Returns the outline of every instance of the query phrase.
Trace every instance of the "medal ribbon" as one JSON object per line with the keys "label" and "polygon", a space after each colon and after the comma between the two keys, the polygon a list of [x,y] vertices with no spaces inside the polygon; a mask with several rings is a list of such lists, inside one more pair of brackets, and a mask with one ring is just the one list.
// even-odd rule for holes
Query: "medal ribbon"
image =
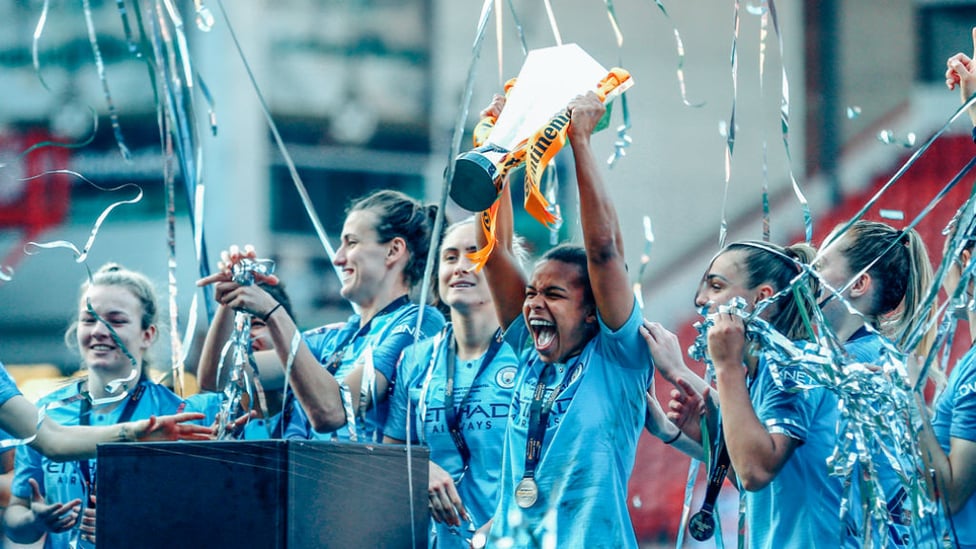
{"label": "medal ribbon", "polygon": [[[459,417],[460,410],[465,407],[471,392],[471,387],[455,408],[454,401],[454,392],[456,369],[456,341],[451,332],[450,338],[446,340],[447,347],[446,364],[446,382],[444,396],[444,402],[445,418],[450,435],[462,459],[462,473],[468,469],[471,456],[471,452],[464,438]],[[489,346],[482,358],[482,360],[473,380],[477,380],[482,374],[498,352],[503,341],[502,332],[500,327],[495,333]]]}
{"label": "medal ribbon", "polygon": [[[132,393],[116,423],[118,424],[130,421],[149,382],[143,381],[139,385]],[[79,425],[86,426],[91,424],[92,401],[90,395],[86,392],[81,392],[81,384],[84,382],[79,382],[79,394],[83,396],[79,412]],[[93,470],[91,460],[87,459],[81,459],[79,463],[85,486],[87,493],[91,494],[91,488],[93,484]]]}
{"label": "medal ribbon", "polygon": [[[347,421],[350,441],[358,441],[357,425],[360,418],[365,419],[366,407],[369,401],[369,397],[372,393],[371,389],[375,388],[375,374],[369,349],[366,349],[365,368],[360,390],[359,410],[354,410],[352,405],[350,389],[343,383],[339,382],[340,394]],[[377,318],[386,315],[409,303],[408,295],[402,295],[387,305],[380,311],[374,315],[353,334],[343,339],[329,358],[326,365],[326,369],[330,374],[334,375],[342,365],[343,356],[350,345],[356,340],[370,332],[372,321]],[[336,440],[337,433],[333,433],[333,440]]]}
{"label": "medal ribbon", "polygon": [[326,361],[326,368],[329,373],[334,375],[341,366],[344,353],[350,344],[357,339],[369,332],[373,319],[388,314],[409,303],[409,297],[406,295],[402,295],[389,304],[371,318],[350,336],[346,337],[337,345],[335,350]]}
{"label": "medal ribbon", "polygon": [[[373,319],[392,312],[405,304],[409,303],[409,298],[406,294],[396,299],[385,307],[362,326],[351,336],[345,337],[326,361],[325,368],[333,376],[341,365],[346,348],[354,341],[369,331]],[[294,393],[286,388],[282,408],[281,419],[273,431],[275,438],[284,436],[284,432],[292,417],[291,407],[296,403]],[[296,345],[301,339],[300,332],[296,331],[291,353],[289,358],[293,359],[297,349]],[[347,406],[344,399],[343,404],[348,419],[350,417],[351,403]],[[290,363],[286,368],[286,384],[290,371]],[[353,422],[350,432],[354,431],[355,427]],[[340,382],[340,395],[343,386]],[[353,413],[351,417],[356,417]]]}
{"label": "medal ribbon", "polygon": [[525,462],[523,478],[534,478],[536,469],[540,460],[549,417],[552,408],[559,395],[566,389],[574,377],[576,370],[584,368],[586,362],[580,354],[580,358],[572,367],[568,369],[561,383],[553,390],[548,399],[543,398],[547,387],[544,378],[551,364],[544,365],[537,382],[531,406],[525,456]]}
{"label": "medal ribbon", "polygon": [[[730,458],[722,433],[717,434],[717,446],[716,450],[717,456],[710,470],[706,492],[700,511],[692,519],[688,526],[693,538],[699,541],[705,541],[714,535],[716,520],[714,513],[715,505],[730,465]],[[700,517],[705,520],[711,519],[711,530],[701,529],[696,517]]]}

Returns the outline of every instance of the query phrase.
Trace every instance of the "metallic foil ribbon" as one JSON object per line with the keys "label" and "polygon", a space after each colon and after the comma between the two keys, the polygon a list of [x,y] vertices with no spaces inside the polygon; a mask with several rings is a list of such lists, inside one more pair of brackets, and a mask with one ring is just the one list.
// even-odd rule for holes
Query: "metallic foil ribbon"
{"label": "metallic foil ribbon", "polygon": [[[236,310],[234,317],[234,330],[218,362],[217,379],[221,378],[225,353],[229,348],[233,351],[232,364],[223,393],[223,399],[217,416],[218,422],[216,435],[218,439],[231,439],[236,435],[231,428],[242,403],[242,396],[246,393],[249,397],[249,407],[253,408],[256,401],[263,407],[262,412],[267,418],[267,410],[264,404],[263,391],[257,390],[259,374],[253,355],[251,344],[251,313]],[[244,258],[231,266],[232,281],[245,287],[254,284],[256,274],[268,276],[274,273],[275,265],[273,261]],[[254,372],[253,380],[249,378],[246,368],[249,364]],[[260,398],[254,399],[256,393]]]}
{"label": "metallic foil ribbon", "polygon": [[127,161],[131,160],[131,153],[126,145],[122,133],[117,111],[112,97],[105,71],[104,61],[97,40],[97,33],[93,21],[90,0],[82,0],[83,11],[85,16],[86,26],[98,76],[102,86],[102,90],[105,98],[114,135],[122,157]]}
{"label": "metallic foil ribbon", "polygon": [[726,137],[726,145],[724,162],[725,176],[722,202],[720,227],[718,244],[720,248],[725,246],[728,230],[727,211],[729,190],[731,178],[731,166],[734,149],[736,126],[736,110],[738,90],[738,64],[737,43],[739,38],[740,12],[740,0],[735,0],[733,4],[734,8],[734,28],[731,52],[731,74],[733,94],[731,110]]}
{"label": "metallic foil ribbon", "polygon": [[807,243],[811,242],[813,233],[812,224],[812,218],[808,202],[794,174],[792,166],[793,162],[789,142],[789,120],[790,116],[789,87],[789,81],[785,64],[785,52],[782,35],[779,29],[777,13],[774,0],[764,0],[764,4],[769,8],[761,14],[763,20],[762,31],[765,35],[767,26],[766,19],[770,17],[777,37],[781,64],[781,91],[780,114],[782,138],[788,164],[788,172],[794,193],[803,211],[804,219],[805,240]]}
{"label": "metallic foil ribbon", "polygon": [[618,160],[626,156],[627,149],[632,145],[632,139],[628,134],[628,130],[632,127],[626,93],[623,93],[620,98],[622,117],[622,124],[616,127],[617,138],[614,143],[614,149],[607,161],[608,167],[613,168]]}
{"label": "metallic foil ribbon", "polygon": [[73,243],[63,240],[58,240],[40,243],[36,242],[28,242],[25,247],[25,254],[33,255],[33,248],[47,249],[62,248],[68,249],[74,253],[76,263],[84,263],[102,225],[110,213],[119,206],[138,203],[143,198],[143,190],[137,185],[129,183],[114,187],[102,187],[89,180],[80,174],[69,170],[52,170],[42,174],[24,178],[27,181],[51,174],[64,174],[73,176],[100,190],[108,192],[114,192],[129,188],[135,188],[138,192],[133,198],[117,201],[111,204],[102,211],[92,226],[88,239],[82,249],[78,249]]}
{"label": "metallic foil ribbon", "polygon": [[[51,0],[44,0],[41,13],[32,36],[32,61],[35,74],[44,89],[49,92],[52,91],[43,76],[41,69],[39,53],[39,44],[45,28]],[[50,141],[45,141],[33,144],[22,153],[19,158],[24,157],[32,151],[45,146],[55,146],[69,148],[81,148],[91,143],[94,139],[96,135],[98,127],[98,116],[96,110],[87,104],[87,108],[92,117],[92,128],[87,137],[81,141],[76,143],[66,143]]]}
{"label": "metallic foil ribbon", "polygon": [[[443,229],[445,212],[455,169],[455,159],[459,153],[473,92],[477,66],[487,27],[493,8],[492,0],[484,0],[472,47],[472,57],[466,77],[465,86],[454,127],[447,165],[442,183],[439,206],[432,234],[440,234]],[[419,338],[426,308],[425,301],[430,292],[430,286],[433,275],[434,259],[438,252],[438,246],[430,246],[425,266],[420,295],[421,301],[414,335],[415,340]],[[412,540],[417,540],[414,518],[417,512],[414,506],[413,490],[412,449],[410,442],[410,419],[412,412],[410,399],[408,399],[406,412],[407,456],[407,477],[409,489],[408,497],[410,502],[411,532]]]}
{"label": "metallic foil ribbon", "polygon": [[543,0],[547,15],[548,20],[557,46],[563,45],[562,37],[557,24],[550,0]]}
{"label": "metallic foil ribbon", "polygon": [[672,26],[675,42],[678,61],[676,74],[682,101],[686,106],[698,108],[705,105],[705,101],[697,102],[693,102],[688,99],[687,89],[684,72],[685,54],[684,46],[678,28],[671,18],[661,0],[653,0],[660,11]]}
{"label": "metallic foil ribbon", "polygon": [[640,307],[644,309],[642,286],[642,282],[647,267],[650,261],[650,256],[655,238],[652,229],[650,216],[644,215],[643,220],[644,249],[641,256],[640,263],[636,279],[633,285],[634,294]]}
{"label": "metallic foil ribbon", "polygon": [[217,3],[238,54],[261,106],[262,110],[279,150],[285,162],[294,185],[301,199],[304,208],[329,259],[336,276],[341,278],[341,270],[334,264],[335,252],[322,223],[312,203],[306,188],[286,147],[252,70],[244,55],[242,48],[225,9],[222,0],[218,0]]}
{"label": "metallic foil ribbon", "polygon": [[[741,300],[719,308],[721,312],[736,313],[745,320],[747,340],[756,343],[757,352],[779,388],[792,392],[823,388],[838,396],[839,416],[835,449],[825,464],[825,473],[842,478],[848,490],[856,479],[859,484],[862,501],[854,503],[846,492],[837,516],[842,525],[853,503],[861,505],[884,540],[887,536],[885,529],[890,518],[887,506],[888,497],[878,478],[876,458],[880,454],[896,473],[908,497],[905,505],[916,518],[910,525],[919,540],[922,535],[922,519],[937,512],[937,505],[928,497],[925,482],[925,471],[915,434],[921,425],[921,417],[914,403],[913,388],[908,382],[907,370],[901,353],[890,343],[885,343],[885,352],[879,364],[868,365],[854,362],[837,342],[835,336],[819,335],[816,343],[790,341],[757,315],[760,309],[745,313],[745,302]],[[815,318],[811,319],[819,334],[830,333],[817,309],[813,309]],[[793,288],[797,298],[816,303],[812,295],[802,296],[798,285]],[[707,330],[702,330],[695,348],[707,348],[707,342],[701,341]],[[856,464],[861,467],[861,479],[850,478]]]}

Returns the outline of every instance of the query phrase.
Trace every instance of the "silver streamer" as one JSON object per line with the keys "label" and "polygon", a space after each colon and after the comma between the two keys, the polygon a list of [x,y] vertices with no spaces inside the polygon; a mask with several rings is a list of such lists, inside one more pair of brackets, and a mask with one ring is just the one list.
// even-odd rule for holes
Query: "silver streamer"
{"label": "silver streamer", "polygon": [[[255,383],[259,375],[253,356],[250,333],[251,327],[251,313],[236,310],[234,318],[234,330],[224,350],[230,348],[233,352],[231,369],[223,393],[223,398],[220,410],[217,415],[217,439],[234,439],[233,423],[241,405],[242,396],[246,393],[249,397],[252,408],[255,402]],[[233,282],[246,287],[254,284],[256,274],[267,276],[273,274],[275,266],[273,261],[244,258],[231,266]],[[217,379],[221,378],[224,357],[223,353],[218,364]],[[247,368],[250,364],[254,374],[253,380],[249,378]]]}
{"label": "silver streamer", "polygon": [[[910,527],[918,540],[923,534],[924,520],[936,515],[938,505],[928,497],[925,469],[916,438],[922,419],[916,406],[904,359],[900,352],[888,342],[879,364],[865,364],[852,361],[820,318],[811,319],[818,328],[817,343],[791,341],[758,316],[763,307],[746,314],[744,301],[737,297],[731,304],[719,308],[720,312],[736,314],[744,319],[747,340],[756,344],[756,353],[763,361],[777,386],[786,391],[795,392],[823,388],[837,396],[839,414],[835,449],[825,464],[828,474],[842,478],[846,488],[837,517],[842,525],[851,509],[862,509],[881,539],[887,539],[886,528],[891,519],[887,503],[890,497],[880,483],[878,473],[879,467],[889,467],[896,473],[907,496],[905,505],[914,519]],[[707,343],[705,336],[714,316],[709,315],[699,329],[700,334],[691,350],[707,359]],[[851,496],[856,481],[861,500],[853,501]],[[851,478],[856,466],[860,467],[860,478]],[[814,303],[812,295],[796,297]],[[879,455],[884,457],[884,463],[875,463]],[[792,291],[799,293],[799,286],[794,284]],[[814,314],[819,316],[819,309],[815,307]]]}

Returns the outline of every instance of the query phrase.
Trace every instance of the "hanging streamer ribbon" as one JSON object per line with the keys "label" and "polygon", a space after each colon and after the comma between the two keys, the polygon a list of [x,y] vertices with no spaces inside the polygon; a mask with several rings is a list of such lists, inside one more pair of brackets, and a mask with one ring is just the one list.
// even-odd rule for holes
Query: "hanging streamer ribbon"
{"label": "hanging streamer ribbon", "polygon": [[[621,125],[616,128],[617,139],[614,143],[614,149],[607,161],[608,167],[613,168],[617,161],[626,155],[626,150],[632,144],[632,140],[627,131],[631,128],[629,108],[627,102],[626,94],[622,94],[620,100],[623,120]],[[615,35],[618,51],[621,50],[623,43],[623,36],[620,30],[612,0],[605,0],[608,18]],[[624,65],[623,61],[621,56],[619,65]]]}
{"label": "hanging streamer ribbon", "polygon": [[544,0],[544,4],[552,32],[557,46],[563,45],[563,43],[560,32],[557,25],[551,3],[551,0]]}
{"label": "hanging streamer ribbon", "polygon": [[[766,137],[765,124],[763,124],[762,137],[762,182],[761,186],[762,214],[762,238],[763,242],[769,242],[771,238],[768,166],[768,146]],[[765,105],[765,85],[766,40],[768,36],[768,27],[769,19],[767,11],[763,5],[757,10],[749,4],[746,9],[751,13],[760,15],[759,68],[759,85],[761,102]]]}
{"label": "hanging streamer ribbon", "polygon": [[608,167],[613,168],[618,160],[626,155],[626,150],[632,145],[632,139],[628,134],[628,130],[632,127],[630,119],[630,114],[626,94],[622,94],[620,100],[623,122],[616,128],[617,138],[614,143],[614,149],[607,161]]}
{"label": "hanging streamer ribbon", "polygon": [[105,98],[114,136],[120,152],[124,160],[131,161],[131,153],[126,145],[122,133],[118,115],[112,96],[105,71],[104,61],[97,40],[97,34],[93,21],[90,0],[83,0],[82,2],[90,44],[94,58],[97,73],[102,86],[103,94]]}
{"label": "hanging streamer ribbon", "polygon": [[650,217],[645,215],[643,218],[643,233],[645,242],[643,252],[641,258],[636,280],[633,285],[634,294],[640,307],[644,309],[642,286],[642,282],[647,266],[649,265],[652,248],[654,241],[654,235],[652,229]]}
{"label": "hanging streamer ribbon", "polygon": [[739,35],[740,19],[739,12],[741,3],[737,0],[734,3],[734,28],[731,52],[731,73],[733,94],[731,112],[726,135],[726,146],[724,163],[725,173],[725,178],[721,210],[721,216],[719,238],[719,248],[724,247],[726,241],[728,229],[727,212],[729,190],[731,178],[731,165],[733,156],[736,127],[736,117],[738,64],[737,45]]}
{"label": "hanging streamer ribbon", "polygon": [[676,49],[678,60],[676,74],[682,101],[688,107],[698,108],[705,105],[704,101],[692,103],[688,98],[684,71],[685,57],[685,49],[678,29],[668,13],[663,3],[659,0],[654,0],[660,11],[672,26],[673,34],[675,39]]}
{"label": "hanging streamer ribbon", "polygon": [[[477,66],[489,19],[492,13],[493,0],[484,0],[472,47],[472,57],[468,70],[457,118],[455,122],[447,166],[442,184],[439,206],[432,234],[438,234],[442,231],[447,204],[455,169],[455,159],[459,152],[473,92]],[[421,285],[421,298],[414,338],[419,338],[426,308],[424,302],[430,291],[430,282],[433,278],[434,259],[438,251],[437,246],[430,246]],[[405,429],[407,443],[407,465],[408,497],[410,502],[411,538],[415,546],[417,538],[414,518],[417,512],[414,506],[413,487],[413,467],[410,422],[408,418]],[[413,414],[410,399],[408,399],[405,417],[410,418]],[[407,349],[415,349],[415,345]]]}
{"label": "hanging streamer ribbon", "polygon": [[[32,60],[34,72],[38,80],[46,91],[53,93],[43,76],[41,69],[39,53],[39,44],[45,28],[51,0],[45,0],[36,26],[32,38]],[[95,109],[89,105],[85,105],[92,118],[92,128],[88,136],[78,143],[66,143],[51,141],[43,141],[32,145],[20,154],[18,158],[22,158],[34,150],[48,146],[64,147],[70,149],[82,148],[93,142],[98,130],[98,115]]]}
{"label": "hanging streamer ribbon", "polygon": [[300,197],[306,213],[313,226],[337,277],[342,278],[341,269],[335,265],[335,253],[322,223],[313,205],[310,197],[291,156],[287,149],[274,121],[267,103],[250,66],[245,57],[222,0],[218,0],[218,6],[229,32],[239,57],[248,75],[249,80],[261,106],[261,110],[264,115],[280,152],[285,162],[294,185]]}
{"label": "hanging streamer ribbon", "polygon": [[507,0],[510,12],[512,16],[514,26],[515,26],[520,43],[521,51],[524,58],[528,54],[528,50],[526,41],[524,31],[517,14],[512,0]]}
{"label": "hanging streamer ribbon", "polygon": [[[779,28],[774,0],[766,0],[768,7],[768,13],[772,20],[774,30],[777,36],[779,48],[782,87],[781,92],[781,126],[783,143],[788,165],[788,172],[794,193],[803,211],[804,221],[805,242],[810,243],[813,235],[811,211],[807,200],[794,174],[792,166],[793,162],[789,142],[789,112],[790,108],[789,95],[789,83],[784,58],[785,52],[782,35]],[[762,17],[766,17],[765,12]]]}
{"label": "hanging streamer ribbon", "polygon": [[494,8],[496,33],[496,46],[498,77],[498,83],[501,84],[504,80],[504,66],[503,59],[504,55],[503,32],[503,21],[502,0],[495,0]]}
{"label": "hanging streamer ribbon", "polygon": [[41,243],[30,241],[25,247],[25,253],[32,255],[32,248],[50,249],[57,248],[63,248],[71,250],[74,254],[76,263],[84,263],[100,229],[105,220],[114,209],[122,205],[139,203],[143,196],[143,191],[139,186],[131,183],[109,188],[101,187],[78,173],[68,170],[52,170],[42,174],[22,179],[27,181],[52,174],[66,174],[76,177],[89,184],[97,189],[108,192],[114,192],[129,188],[134,188],[139,192],[132,198],[118,201],[111,204],[101,212],[92,226],[88,239],[83,248],[79,250],[73,243],[63,240],[59,240]]}

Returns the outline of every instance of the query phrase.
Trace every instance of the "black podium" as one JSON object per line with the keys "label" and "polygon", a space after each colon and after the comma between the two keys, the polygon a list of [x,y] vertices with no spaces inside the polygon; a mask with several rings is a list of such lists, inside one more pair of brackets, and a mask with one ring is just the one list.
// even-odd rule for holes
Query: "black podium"
{"label": "black podium", "polygon": [[403,446],[310,441],[257,441],[133,443],[102,444],[98,447],[97,492],[97,546],[108,548],[170,548],[174,547],[229,548],[426,548],[429,516],[427,504],[428,450],[417,446],[411,448],[413,518],[411,514],[407,451]]}

